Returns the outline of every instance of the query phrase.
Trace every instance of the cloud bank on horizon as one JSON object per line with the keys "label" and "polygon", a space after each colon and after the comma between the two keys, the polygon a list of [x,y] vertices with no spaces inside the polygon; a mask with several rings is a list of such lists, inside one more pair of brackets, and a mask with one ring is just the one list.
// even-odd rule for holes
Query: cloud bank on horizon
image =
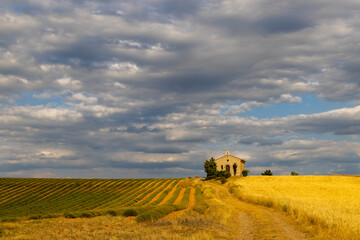
{"label": "cloud bank on horizon", "polygon": [[360,44],[360,2],[356,0],[333,1],[245,0],[190,0],[74,1],[36,0],[26,1],[2,0],[0,11],[0,176],[23,177],[99,177],[106,178],[203,176],[203,161],[211,156],[219,157],[227,150],[247,161],[246,166],[254,175],[271,168],[275,174],[289,174],[291,170],[304,174],[360,174]]}

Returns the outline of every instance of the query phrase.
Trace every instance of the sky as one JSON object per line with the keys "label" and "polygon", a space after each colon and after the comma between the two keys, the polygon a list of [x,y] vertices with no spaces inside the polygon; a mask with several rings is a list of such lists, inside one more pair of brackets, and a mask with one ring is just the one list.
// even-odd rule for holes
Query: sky
{"label": "sky", "polygon": [[251,175],[257,175],[269,168],[276,175],[289,175],[292,170],[302,175],[315,174],[360,174],[360,0],[316,0],[312,1],[294,0],[105,0],[99,1],[85,0],[2,0],[0,4],[0,177],[121,178],[144,178],[205,176],[203,165],[205,159],[222,157],[228,149],[233,155],[244,159]]}

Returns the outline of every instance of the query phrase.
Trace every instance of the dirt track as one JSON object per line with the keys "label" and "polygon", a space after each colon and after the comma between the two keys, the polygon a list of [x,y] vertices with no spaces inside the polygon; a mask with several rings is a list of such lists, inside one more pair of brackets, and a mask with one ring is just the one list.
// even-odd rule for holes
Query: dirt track
{"label": "dirt track", "polygon": [[279,213],[267,208],[247,203],[239,200],[232,196],[226,188],[217,184],[207,183],[216,189],[216,198],[226,206],[232,206],[233,208],[232,220],[228,221],[228,226],[231,233],[228,235],[228,239],[280,239],[291,239],[298,240],[307,239],[306,235],[294,226],[291,221]]}

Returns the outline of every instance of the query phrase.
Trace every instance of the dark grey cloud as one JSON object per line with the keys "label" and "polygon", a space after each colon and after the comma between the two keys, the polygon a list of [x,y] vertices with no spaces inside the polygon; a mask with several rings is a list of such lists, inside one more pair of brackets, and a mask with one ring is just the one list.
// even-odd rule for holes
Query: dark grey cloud
{"label": "dark grey cloud", "polygon": [[260,136],[247,136],[242,138],[237,142],[240,144],[250,145],[251,144],[258,144],[261,146],[274,145],[278,145],[283,143],[283,140],[279,139],[266,139]]}
{"label": "dark grey cloud", "polygon": [[196,13],[201,7],[203,1],[199,0],[194,0],[196,1],[190,0],[179,1],[173,0],[169,0],[171,1],[160,1],[155,4],[160,13],[160,14],[171,15],[177,17],[183,17],[183,16],[196,14]]}
{"label": "dark grey cloud", "polygon": [[276,15],[272,16],[268,16],[261,19],[255,24],[266,33],[286,33],[298,31],[309,27],[312,25],[310,21],[303,16],[285,15]]}

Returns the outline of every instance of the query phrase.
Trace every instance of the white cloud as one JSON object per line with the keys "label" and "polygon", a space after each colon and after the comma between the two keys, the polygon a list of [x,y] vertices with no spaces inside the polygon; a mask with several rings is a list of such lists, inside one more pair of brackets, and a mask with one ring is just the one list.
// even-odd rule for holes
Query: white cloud
{"label": "white cloud", "polygon": [[26,126],[26,122],[30,121],[34,121],[40,124],[44,123],[48,123],[47,124],[51,123],[53,125],[67,123],[71,124],[72,123],[77,122],[82,120],[83,115],[79,112],[73,110],[62,108],[52,108],[41,106],[29,106],[25,107],[20,106],[9,109],[2,109],[2,113],[0,116],[0,122],[5,125],[0,126],[1,127],[6,127],[6,124],[12,125],[13,124],[22,124]]}
{"label": "white cloud", "polygon": [[279,99],[273,101],[276,103],[281,103],[285,102],[294,103],[298,103],[302,102],[302,101],[301,97],[297,96],[295,96],[295,97],[290,94],[282,94]]}
{"label": "white cloud", "polygon": [[264,103],[260,103],[255,101],[250,101],[252,102],[246,102],[239,105],[234,105],[230,106],[228,110],[225,111],[226,114],[239,114],[244,113],[250,111],[251,111],[251,107],[264,107],[265,105]]}
{"label": "white cloud", "polygon": [[73,79],[69,77],[64,77],[56,80],[59,85],[64,88],[75,91],[81,89],[81,85],[82,85],[80,80]]}

